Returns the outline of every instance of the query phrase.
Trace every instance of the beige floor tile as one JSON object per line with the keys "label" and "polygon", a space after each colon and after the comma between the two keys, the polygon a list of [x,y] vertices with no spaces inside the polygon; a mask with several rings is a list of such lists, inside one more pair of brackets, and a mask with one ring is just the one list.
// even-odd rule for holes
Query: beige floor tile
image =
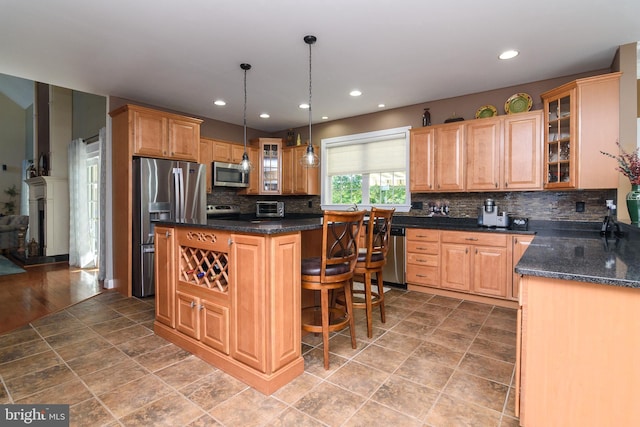
{"label": "beige floor tile", "polygon": [[7,391],[4,385],[5,384],[0,383],[0,404],[5,404],[12,403],[10,399]]}
{"label": "beige floor tile", "polygon": [[328,425],[334,426],[341,424],[351,417],[364,402],[365,398],[351,392],[329,383],[323,382],[313,389],[293,406],[304,413]]}
{"label": "beige floor tile", "polygon": [[46,337],[59,334],[67,331],[71,331],[85,327],[86,325],[75,317],[67,317],[59,320],[60,321],[38,325],[34,325],[34,327],[42,336]]}
{"label": "beige floor tile", "polygon": [[64,404],[73,405],[85,401],[94,397],[84,384],[78,378],[74,378],[69,381],[64,383],[44,390],[26,397],[15,402],[19,404]]}
{"label": "beige floor tile", "polygon": [[426,325],[404,320],[390,330],[393,332],[424,340],[428,335],[432,333],[435,328],[434,326]]}
{"label": "beige floor tile", "polygon": [[498,316],[490,314],[486,321],[485,320],[484,326],[486,326],[511,332],[516,332],[517,324],[516,320],[502,316]]}
{"label": "beige floor tile", "polygon": [[329,355],[329,368],[327,371],[324,367],[324,356],[322,348],[315,348],[304,355],[304,360],[305,372],[315,375],[321,378],[325,378],[333,373],[349,360],[348,359],[330,352]]}
{"label": "beige floor tile", "polygon": [[51,349],[44,341],[40,340],[22,342],[17,344],[0,348],[0,364],[3,364],[40,353],[47,352]]}
{"label": "beige floor tile", "polygon": [[412,337],[398,333],[394,331],[387,331],[386,333],[375,341],[375,344],[384,347],[397,351],[407,356],[415,350],[423,341],[423,339]]}
{"label": "beige floor tile", "polygon": [[48,368],[10,379],[4,381],[8,391],[14,400],[19,400],[27,396],[43,391],[47,389],[67,382],[76,379],[72,371],[64,365],[60,364]]}
{"label": "beige floor tile", "polygon": [[223,402],[209,411],[210,415],[219,420],[225,425],[232,426],[259,426],[264,424],[276,417],[286,409],[287,405],[272,397],[264,395],[253,389],[247,388],[242,392],[235,396]]}
{"label": "beige floor tile", "polygon": [[48,344],[55,349],[67,346],[76,343],[90,339],[100,337],[97,333],[91,329],[87,327],[82,328],[73,330],[50,336],[45,338]]}
{"label": "beige floor tile", "polygon": [[445,385],[453,373],[453,369],[449,367],[430,361],[420,357],[410,356],[398,369],[395,373],[400,376],[437,390],[441,390]]}
{"label": "beige floor tile", "polygon": [[127,358],[121,363],[109,366],[102,369],[82,376],[82,379],[90,390],[97,395],[101,395],[132,381],[149,374],[149,372],[133,360]]}
{"label": "beige floor tile", "polygon": [[328,378],[327,381],[367,398],[371,396],[389,376],[389,373],[362,364],[354,361],[349,361]]}
{"label": "beige floor tile", "polygon": [[487,340],[501,343],[506,344],[511,344],[515,343],[516,337],[516,331],[507,331],[488,326],[483,326],[478,334],[478,338],[488,339]]}
{"label": "beige floor tile", "polygon": [[178,389],[195,382],[206,376],[210,375],[218,369],[197,357],[192,355],[172,365],[160,370],[155,373],[156,375],[174,388]]}
{"label": "beige floor tile", "polygon": [[316,420],[294,408],[288,408],[275,418],[269,421],[265,426],[268,427],[324,427],[326,425],[317,420]]}
{"label": "beige floor tile", "polygon": [[20,377],[36,371],[48,368],[62,363],[62,359],[52,350],[38,353],[5,363],[0,364],[0,375],[5,381],[16,377]]}
{"label": "beige floor tile", "polygon": [[114,345],[119,345],[132,340],[151,335],[154,333],[147,328],[140,325],[135,325],[130,327],[109,333],[104,334],[102,337]]}
{"label": "beige floor tile", "polygon": [[125,416],[154,401],[164,396],[173,392],[173,390],[158,378],[152,375],[146,375],[98,396],[105,406],[118,418]]}
{"label": "beige floor tile", "polygon": [[509,385],[514,371],[514,364],[498,360],[483,356],[467,353],[460,363],[459,370],[497,382],[502,384]]}
{"label": "beige floor tile", "polygon": [[78,375],[81,376],[98,371],[107,367],[115,365],[125,361],[127,358],[125,354],[115,347],[112,346],[96,352],[92,352],[76,358],[67,362],[68,366]]}
{"label": "beige floor tile", "polygon": [[421,421],[399,412],[371,401],[368,401],[342,426],[347,427],[368,427],[374,425],[378,425],[382,422],[384,425],[410,427],[419,427],[423,425]]}
{"label": "beige floor tile", "polygon": [[157,371],[168,366],[185,359],[192,354],[173,344],[169,344],[136,357],[135,360],[143,366],[153,372]]}
{"label": "beige floor tile", "polygon": [[165,339],[153,334],[150,334],[139,338],[128,341],[118,345],[118,348],[130,357],[135,357],[148,352],[159,349],[161,347],[172,344]]}
{"label": "beige floor tile", "polygon": [[304,371],[303,373],[292,381],[273,393],[273,396],[289,404],[293,404],[319,383],[321,379]]}
{"label": "beige floor tile", "polygon": [[439,392],[426,386],[421,385],[396,375],[391,375],[385,382],[375,393],[372,397],[372,400],[400,412],[416,418],[422,419],[426,414],[435,402],[439,394]]}
{"label": "beige floor tile", "polygon": [[138,426],[184,426],[201,417],[205,412],[192,402],[176,392],[173,392],[140,408],[118,420],[125,426],[137,427]]}
{"label": "beige floor tile", "polygon": [[[361,339],[356,339],[356,349],[352,349],[351,339],[348,330],[347,330],[345,335],[341,334],[336,334],[331,337],[329,341],[329,350],[330,352],[341,356],[346,358],[350,358],[362,350],[367,344]],[[318,348],[323,348],[322,345]]]}
{"label": "beige floor tile", "polygon": [[394,371],[405,361],[408,356],[408,353],[404,353],[385,347],[380,346],[372,343],[352,359],[369,367],[389,373]]}
{"label": "beige floor tile", "polygon": [[498,412],[502,412],[509,388],[508,386],[497,382],[458,371],[455,371],[449,382],[444,389],[444,393],[448,395],[469,401],[473,403],[493,410]]}
{"label": "beige floor tile", "polygon": [[[447,297],[443,296],[436,295],[427,301],[431,304],[433,304],[451,308],[455,308],[461,304],[462,300],[460,299]],[[410,295],[413,297],[413,293]]]}
{"label": "beige floor tile", "polygon": [[70,426],[81,427],[90,426],[103,426],[115,421],[114,417],[101,405],[99,401],[93,398],[87,400],[70,407]]}
{"label": "beige floor tile", "polygon": [[135,325],[135,322],[119,314],[118,313],[118,317],[104,321],[94,323],[90,323],[91,327],[98,333],[102,335],[109,334],[115,331],[129,327]]}
{"label": "beige floor tile", "polygon": [[204,414],[195,420],[186,425],[185,427],[213,427],[222,426],[221,424],[214,419],[208,414]]}
{"label": "beige floor tile", "polygon": [[456,398],[442,394],[425,419],[428,426],[433,427],[498,427],[500,422],[500,413],[474,404],[459,398]]}
{"label": "beige floor tile", "polygon": [[0,350],[4,348],[14,346],[14,345],[27,343],[36,340],[41,340],[40,335],[36,331],[36,330],[29,325],[16,329],[8,333],[0,334]]}
{"label": "beige floor tile", "polygon": [[440,329],[449,330],[447,331],[455,332],[472,337],[476,336],[482,325],[482,323],[463,317],[459,315],[454,316],[452,315],[445,319],[438,327]]}
{"label": "beige floor tile", "polygon": [[425,341],[412,355],[412,357],[417,357],[428,361],[446,366],[454,369],[457,366],[464,355],[464,351],[459,351],[443,345],[429,341]]}
{"label": "beige floor tile", "polygon": [[149,310],[141,311],[135,313],[127,314],[126,316],[133,321],[138,323],[153,322],[155,319],[155,312],[154,308]]}
{"label": "beige floor tile", "polygon": [[234,396],[249,387],[248,386],[227,374],[221,371],[217,371],[193,383],[188,385],[179,390],[182,394],[205,410],[208,411],[218,405]]}
{"label": "beige floor tile", "polygon": [[94,337],[67,345],[56,349],[57,352],[63,360],[68,361],[99,351],[103,351],[112,348],[114,346],[102,337],[98,336],[94,336]]}
{"label": "beige floor tile", "polygon": [[515,337],[512,343],[505,343],[493,341],[479,337],[474,340],[469,349],[469,352],[489,357],[511,363],[515,363],[516,350]]}
{"label": "beige floor tile", "polygon": [[438,344],[459,351],[466,351],[473,341],[473,337],[460,333],[447,330],[446,329],[436,328],[429,336],[425,337],[425,341]]}

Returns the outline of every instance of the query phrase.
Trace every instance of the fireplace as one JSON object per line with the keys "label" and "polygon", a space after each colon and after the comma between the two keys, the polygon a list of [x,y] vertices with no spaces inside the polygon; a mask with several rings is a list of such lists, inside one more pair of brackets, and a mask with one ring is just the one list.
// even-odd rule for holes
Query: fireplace
{"label": "fireplace", "polygon": [[30,233],[29,240],[35,238],[39,246],[40,255],[48,257],[68,257],[69,247],[69,191],[67,179],[47,176],[40,176],[25,180],[29,186],[29,201]]}

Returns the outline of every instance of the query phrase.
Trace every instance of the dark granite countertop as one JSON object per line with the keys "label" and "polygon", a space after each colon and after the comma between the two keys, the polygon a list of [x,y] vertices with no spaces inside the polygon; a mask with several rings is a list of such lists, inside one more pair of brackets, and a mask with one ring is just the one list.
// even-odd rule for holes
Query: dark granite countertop
{"label": "dark granite countertop", "polygon": [[165,221],[167,222],[157,222],[158,225],[185,227],[206,228],[238,232],[257,234],[282,234],[301,231],[318,229],[322,227],[322,217],[286,219],[266,219],[244,220],[223,220],[209,219],[206,224],[185,223]]}

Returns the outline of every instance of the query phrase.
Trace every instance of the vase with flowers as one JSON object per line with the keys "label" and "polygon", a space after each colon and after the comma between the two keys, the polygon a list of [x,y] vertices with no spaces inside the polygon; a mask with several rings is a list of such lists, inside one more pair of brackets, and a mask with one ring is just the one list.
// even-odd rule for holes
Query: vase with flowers
{"label": "vase with flowers", "polygon": [[638,147],[632,153],[626,152],[620,145],[618,141],[617,143],[620,152],[617,156],[601,151],[601,153],[616,160],[618,164],[617,170],[627,177],[631,183],[632,189],[626,196],[626,201],[627,207],[632,224],[638,225],[640,214],[640,156]]}

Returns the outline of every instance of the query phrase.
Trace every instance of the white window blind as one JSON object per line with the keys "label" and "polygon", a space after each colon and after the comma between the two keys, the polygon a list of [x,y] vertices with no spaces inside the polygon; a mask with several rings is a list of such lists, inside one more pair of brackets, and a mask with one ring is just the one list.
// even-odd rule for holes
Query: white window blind
{"label": "white window blind", "polygon": [[360,141],[351,141],[346,145],[338,144],[327,146],[326,155],[326,171],[329,176],[336,175],[361,174],[379,172],[386,172],[404,170],[406,166],[406,133],[364,139]]}

